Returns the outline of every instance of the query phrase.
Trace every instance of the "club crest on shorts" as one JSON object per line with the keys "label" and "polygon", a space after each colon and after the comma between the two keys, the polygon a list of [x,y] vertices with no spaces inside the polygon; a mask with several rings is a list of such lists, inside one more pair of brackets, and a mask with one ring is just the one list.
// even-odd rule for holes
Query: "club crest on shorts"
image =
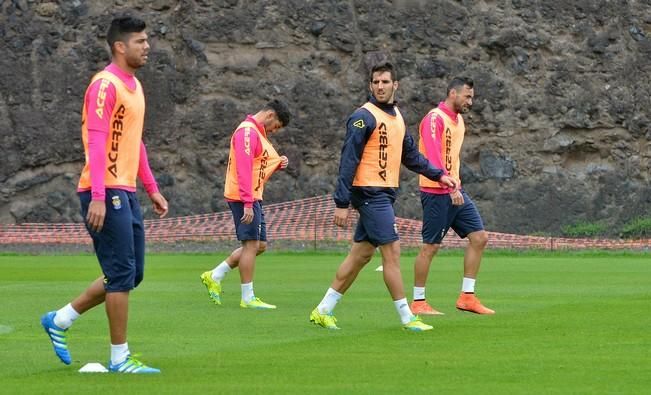
{"label": "club crest on shorts", "polygon": [[114,210],[118,210],[122,208],[121,200],[119,196],[117,195],[113,196],[112,196],[111,200],[113,207]]}
{"label": "club crest on shorts", "polygon": [[396,223],[394,223],[393,226],[395,234],[398,234],[398,227]]}

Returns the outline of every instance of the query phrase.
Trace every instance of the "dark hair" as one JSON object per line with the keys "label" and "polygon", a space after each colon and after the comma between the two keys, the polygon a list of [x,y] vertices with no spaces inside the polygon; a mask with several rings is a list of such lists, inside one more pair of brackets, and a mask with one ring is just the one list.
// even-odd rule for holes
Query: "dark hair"
{"label": "dark hair", "polygon": [[465,86],[469,86],[467,87],[472,88],[474,83],[472,79],[465,77],[454,77],[450,82],[448,85],[447,89],[446,94],[449,95],[451,90],[453,90],[457,91]]}
{"label": "dark hair", "polygon": [[274,99],[269,102],[264,106],[263,110],[270,110],[274,111],[278,118],[281,123],[282,123],[283,127],[287,126],[290,122],[291,116],[290,112],[286,103],[278,99]]}
{"label": "dark hair", "polygon": [[144,21],[138,18],[130,16],[124,16],[120,17],[117,17],[113,19],[106,35],[106,40],[112,52],[114,43],[118,41],[123,41],[124,43],[127,39],[127,35],[131,33],[138,33],[144,31],[146,27],[146,25]]}
{"label": "dark hair", "polygon": [[378,63],[371,68],[369,76],[369,81],[372,82],[373,78],[373,74],[377,72],[390,72],[392,80],[392,81],[396,81],[398,80],[397,76],[397,72],[394,67],[393,64],[387,61],[387,62]]}

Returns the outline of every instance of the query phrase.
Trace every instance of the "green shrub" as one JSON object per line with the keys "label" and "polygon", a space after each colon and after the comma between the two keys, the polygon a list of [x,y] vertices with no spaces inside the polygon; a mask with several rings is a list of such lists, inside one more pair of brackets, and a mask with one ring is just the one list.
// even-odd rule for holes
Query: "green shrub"
{"label": "green shrub", "polygon": [[639,217],[630,221],[624,225],[621,232],[621,236],[625,238],[629,238],[633,239],[638,238],[644,238],[651,237],[651,217]]}
{"label": "green shrub", "polygon": [[600,236],[604,236],[608,232],[608,227],[605,223],[597,222],[593,223],[585,222],[579,222],[577,223],[563,226],[561,230],[563,235],[567,237],[580,238],[592,238]]}

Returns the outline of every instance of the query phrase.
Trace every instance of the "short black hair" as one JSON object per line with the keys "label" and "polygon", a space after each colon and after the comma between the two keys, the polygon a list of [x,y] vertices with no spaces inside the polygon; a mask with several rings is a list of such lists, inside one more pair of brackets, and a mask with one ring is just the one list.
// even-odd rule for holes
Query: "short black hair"
{"label": "short black hair", "polygon": [[263,110],[270,110],[274,111],[278,118],[281,123],[282,123],[283,127],[287,126],[290,122],[291,116],[289,109],[286,103],[278,99],[275,99],[270,101],[264,106]]}
{"label": "short black hair", "polygon": [[465,86],[467,86],[472,89],[475,82],[471,79],[466,77],[454,77],[449,83],[447,88],[446,95],[449,95],[451,90],[453,90],[457,91]]}
{"label": "short black hair", "polygon": [[377,72],[390,72],[392,80],[393,81],[398,81],[397,72],[393,64],[387,61],[376,64],[372,67],[370,71],[369,78],[369,82],[372,82],[373,78],[373,74]]}
{"label": "short black hair", "polygon": [[106,39],[112,53],[114,42],[121,41],[125,42],[127,39],[127,35],[131,33],[138,33],[144,31],[146,27],[146,23],[142,20],[136,17],[130,16],[121,16],[113,19],[107,32]]}

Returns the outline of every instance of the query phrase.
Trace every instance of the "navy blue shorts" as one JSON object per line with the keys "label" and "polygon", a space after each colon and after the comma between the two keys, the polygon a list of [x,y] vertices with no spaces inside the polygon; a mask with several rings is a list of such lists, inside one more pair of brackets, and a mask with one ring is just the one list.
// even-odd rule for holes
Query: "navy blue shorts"
{"label": "navy blue shorts", "polygon": [[464,199],[464,204],[460,206],[456,206],[452,205],[452,200],[449,194],[438,195],[421,191],[421,199],[423,210],[423,219],[422,234],[423,242],[429,244],[440,244],[449,229],[452,228],[459,237],[464,238],[472,232],[484,230],[484,226],[476,205],[463,190],[461,192]]}
{"label": "navy blue shorts", "polygon": [[262,206],[260,201],[255,201],[252,206],[254,214],[254,218],[250,224],[242,224],[241,221],[244,211],[244,202],[227,202],[232,213],[237,237],[238,241],[245,241],[252,240],[267,241],[266,234],[266,224],[263,211]]}
{"label": "navy blue shorts", "polygon": [[[124,190],[107,188],[105,194],[106,214],[103,229],[99,232],[92,231],[86,222],[86,227],[93,241],[94,249],[104,275],[104,287],[107,292],[120,292],[132,290],[142,281],[144,274],[145,235],[142,214],[135,192],[129,192]],[[85,221],[91,199],[91,191],[78,193],[81,205],[81,214]]]}
{"label": "navy blue shorts", "polygon": [[366,241],[377,247],[378,246],[388,244],[399,239],[393,206],[391,201],[386,197],[381,199],[365,200],[354,208],[359,212],[359,218],[354,236],[354,242],[361,242]]}

